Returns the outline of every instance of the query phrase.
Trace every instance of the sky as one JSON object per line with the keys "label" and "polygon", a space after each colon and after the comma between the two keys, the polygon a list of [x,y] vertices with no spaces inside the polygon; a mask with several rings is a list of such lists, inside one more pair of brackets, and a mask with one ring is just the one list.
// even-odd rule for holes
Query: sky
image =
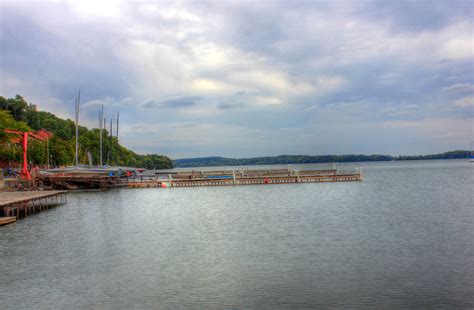
{"label": "sky", "polygon": [[175,158],[210,156],[248,157],[290,154],[426,154],[470,148],[474,123],[474,2],[466,0],[372,1],[288,1],[78,1],[30,2],[1,0],[0,5],[0,96],[11,97],[19,94],[42,110],[67,118],[74,119],[74,100],[81,89],[81,124],[97,128],[99,108],[104,104],[106,118],[113,118],[120,111],[120,143],[139,153],[159,153]]}

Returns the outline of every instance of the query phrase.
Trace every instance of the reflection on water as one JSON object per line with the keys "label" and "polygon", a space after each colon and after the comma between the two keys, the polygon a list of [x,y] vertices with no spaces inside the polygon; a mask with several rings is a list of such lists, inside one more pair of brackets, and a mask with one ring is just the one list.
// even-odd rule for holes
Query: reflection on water
{"label": "reflection on water", "polygon": [[69,195],[68,204],[28,218],[13,225],[0,228],[0,292],[1,308],[74,308],[161,307],[226,308],[363,307],[378,306],[391,308],[424,307],[458,308],[474,306],[474,255],[473,166],[463,161],[431,161],[427,162],[397,162],[364,164],[365,177],[364,182],[157,189],[124,189],[105,192],[74,193]]}

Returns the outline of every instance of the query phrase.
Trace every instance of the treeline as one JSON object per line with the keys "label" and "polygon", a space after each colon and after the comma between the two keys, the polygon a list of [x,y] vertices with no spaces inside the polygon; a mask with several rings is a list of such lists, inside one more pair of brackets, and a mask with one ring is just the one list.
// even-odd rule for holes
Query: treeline
{"label": "treeline", "polygon": [[456,151],[452,151],[438,154],[426,155],[409,155],[399,156],[395,158],[398,160],[422,160],[443,159],[460,159],[467,158],[471,157],[471,151],[463,150],[454,150]]}
{"label": "treeline", "polygon": [[[37,111],[36,105],[29,103],[21,96],[17,95],[16,97],[7,99],[0,95],[0,162],[9,163],[13,162],[20,163],[22,159],[22,151],[21,146],[10,142],[15,135],[5,133],[4,129],[9,129],[25,131],[35,131],[44,129],[55,134],[47,142],[34,139],[29,139],[28,150],[28,162],[34,165],[45,165],[47,161],[47,154],[51,155],[49,163],[54,166],[73,165],[75,157],[75,122],[69,119],[64,120],[49,112]],[[116,137],[110,138],[107,130],[103,130],[103,164],[148,168],[146,169],[163,169],[172,168],[172,161],[167,156],[152,154],[140,155],[118,144]],[[99,151],[100,130],[95,128],[90,130],[84,126],[79,126],[79,163],[88,164],[87,153],[90,153],[94,164],[99,162]]]}
{"label": "treeline", "polygon": [[243,158],[238,159],[236,158],[212,157],[178,159],[173,161],[175,167],[194,167],[217,166],[238,166],[261,165],[286,164],[330,163],[337,162],[358,162],[381,161],[410,160],[446,159],[470,158],[470,151],[458,150],[440,154],[413,156],[396,156],[373,154],[375,155],[365,155],[361,154],[355,155],[322,155],[318,156],[300,155],[285,155],[269,157]]}

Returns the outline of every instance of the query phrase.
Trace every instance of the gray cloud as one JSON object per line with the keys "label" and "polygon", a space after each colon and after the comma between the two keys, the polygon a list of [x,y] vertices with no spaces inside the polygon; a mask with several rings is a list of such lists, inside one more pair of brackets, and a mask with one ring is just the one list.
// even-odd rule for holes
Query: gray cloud
{"label": "gray cloud", "polygon": [[224,110],[231,109],[235,109],[240,108],[244,106],[244,104],[240,102],[236,103],[222,103],[218,105],[218,108]]}
{"label": "gray cloud", "polygon": [[177,109],[186,107],[190,107],[196,105],[201,98],[202,97],[196,96],[189,96],[185,97],[182,97],[170,99],[162,101],[149,100],[143,104],[143,107],[148,108],[160,108]]}
{"label": "gray cloud", "polygon": [[[410,153],[443,151],[455,145],[460,148],[470,139],[468,122],[461,121],[472,116],[471,103],[473,74],[472,3],[462,0],[452,2],[432,1],[302,1],[265,2],[209,1],[104,4],[70,3],[0,3],[0,95],[11,96],[20,93],[41,108],[70,117],[73,113],[73,101],[78,89],[82,90],[84,106],[84,123],[94,125],[97,106],[105,104],[107,113],[113,116],[119,109],[123,120],[123,142],[141,152],[160,152],[176,157],[223,155],[236,157],[290,153],[391,152]],[[151,142],[131,129],[140,124],[153,129],[159,139]],[[301,128],[298,134],[281,128]],[[163,127],[152,127],[159,122]]]}
{"label": "gray cloud", "polygon": [[410,32],[437,31],[461,19],[468,20],[472,20],[474,14],[472,1],[466,0],[446,1],[424,0],[414,0],[384,1],[376,0],[374,1],[368,1],[364,7],[365,15],[369,18],[374,18],[380,22],[387,21],[390,25],[392,30],[396,32]]}
{"label": "gray cloud", "polygon": [[457,93],[474,92],[474,84],[468,83],[459,83],[451,85],[450,85],[444,88],[443,87],[443,91],[450,93]]}

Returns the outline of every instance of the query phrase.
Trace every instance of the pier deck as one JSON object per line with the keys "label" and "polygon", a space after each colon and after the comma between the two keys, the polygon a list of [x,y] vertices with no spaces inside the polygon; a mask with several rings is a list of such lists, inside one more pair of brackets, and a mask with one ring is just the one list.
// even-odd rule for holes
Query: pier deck
{"label": "pier deck", "polygon": [[270,184],[306,183],[319,182],[339,182],[362,181],[362,173],[360,169],[356,169],[355,173],[340,173],[336,170],[289,170],[261,170],[217,171],[180,171],[177,173],[168,175],[159,173],[156,177],[145,180],[130,180],[127,187],[134,188],[167,187],[184,187],[207,186],[224,186],[247,185]]}
{"label": "pier deck", "polygon": [[16,192],[0,192],[0,210],[4,217],[13,217],[17,219],[31,215],[64,203],[67,201],[66,196],[67,191],[18,191]]}
{"label": "pier deck", "polygon": [[0,207],[6,206],[12,204],[25,202],[33,199],[44,198],[54,196],[59,194],[66,193],[66,191],[17,191],[13,192],[0,192]]}

